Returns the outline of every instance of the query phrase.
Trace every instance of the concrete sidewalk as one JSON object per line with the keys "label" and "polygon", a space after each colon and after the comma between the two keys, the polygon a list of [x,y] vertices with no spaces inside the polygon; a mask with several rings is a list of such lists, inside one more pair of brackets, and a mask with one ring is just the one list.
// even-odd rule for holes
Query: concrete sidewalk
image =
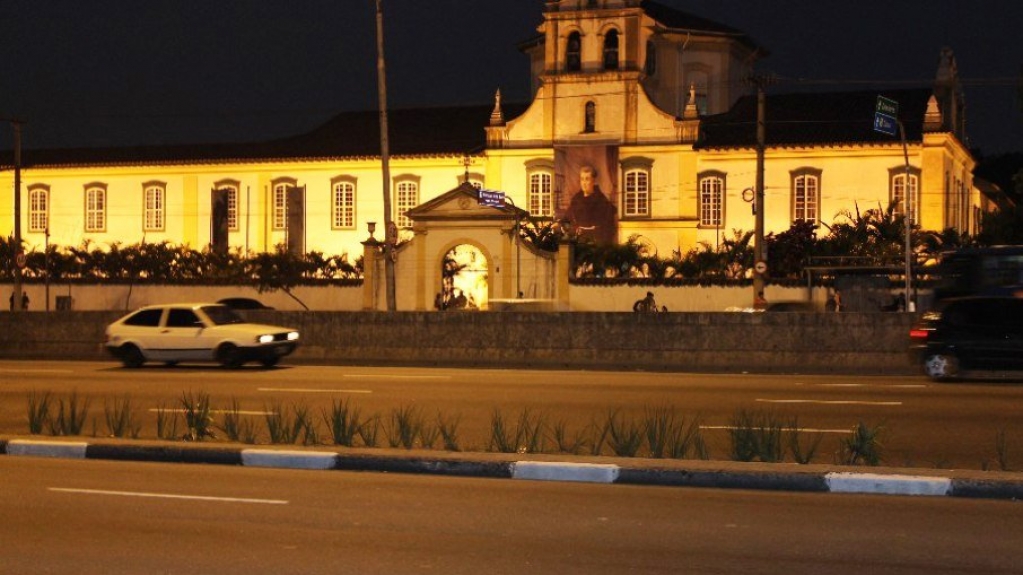
{"label": "concrete sidewalk", "polygon": [[837,493],[941,496],[1023,500],[1023,473],[1010,472],[848,467],[844,466],[748,463],[709,461],[524,454],[467,453],[387,449],[304,448],[292,446],[251,447],[237,445],[102,439],[85,441],[12,437],[0,437],[0,455],[150,462],[234,465],[253,467],[316,470],[340,470],[528,480],[607,483],[633,485]]}

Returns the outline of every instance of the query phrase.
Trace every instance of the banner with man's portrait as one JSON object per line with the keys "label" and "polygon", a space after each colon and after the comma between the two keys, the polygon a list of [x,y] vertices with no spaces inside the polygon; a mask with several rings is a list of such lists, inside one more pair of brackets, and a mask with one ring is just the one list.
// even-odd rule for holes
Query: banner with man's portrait
{"label": "banner with man's portrait", "polygon": [[556,208],[556,217],[567,222],[572,233],[584,238],[588,238],[599,244],[617,243],[618,227],[617,220],[618,148],[614,146],[567,146],[555,148],[555,166],[559,187],[558,204]]}

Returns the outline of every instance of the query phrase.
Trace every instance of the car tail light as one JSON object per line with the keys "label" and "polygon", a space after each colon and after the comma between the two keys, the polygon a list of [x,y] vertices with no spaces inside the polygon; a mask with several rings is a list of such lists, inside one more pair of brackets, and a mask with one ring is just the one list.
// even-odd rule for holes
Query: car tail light
{"label": "car tail light", "polygon": [[910,329],[909,336],[912,339],[927,339],[932,330],[918,328]]}

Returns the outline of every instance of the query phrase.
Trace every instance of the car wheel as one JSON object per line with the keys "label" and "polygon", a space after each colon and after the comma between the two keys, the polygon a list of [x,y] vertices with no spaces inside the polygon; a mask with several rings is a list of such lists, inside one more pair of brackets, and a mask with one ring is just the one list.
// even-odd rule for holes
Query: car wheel
{"label": "car wheel", "polygon": [[145,362],[145,358],[140,349],[136,345],[128,344],[121,347],[120,353],[122,364],[127,368],[140,368]]}
{"label": "car wheel", "polygon": [[936,380],[943,380],[956,377],[959,372],[959,362],[955,355],[948,353],[928,355],[924,361],[924,370],[927,376]]}
{"label": "car wheel", "polygon": [[261,364],[266,368],[270,368],[276,366],[280,360],[280,356],[273,356],[271,357],[266,357],[261,360]]}
{"label": "car wheel", "polygon": [[243,363],[241,350],[236,346],[232,344],[224,344],[218,349],[217,356],[218,363],[227,368],[234,369],[241,367]]}

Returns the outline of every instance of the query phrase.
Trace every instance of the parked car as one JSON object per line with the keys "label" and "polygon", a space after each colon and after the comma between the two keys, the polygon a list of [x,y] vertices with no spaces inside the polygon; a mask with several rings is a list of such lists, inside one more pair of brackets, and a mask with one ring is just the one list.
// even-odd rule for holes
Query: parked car
{"label": "parked car", "polygon": [[218,300],[217,303],[225,305],[235,310],[272,310],[273,308],[265,305],[261,302],[253,298],[243,297],[231,297]]}
{"label": "parked car", "polygon": [[250,361],[257,361],[267,367],[276,365],[281,358],[293,352],[299,344],[299,331],[290,328],[249,323],[227,306],[220,304],[198,303],[183,303],[147,306],[126,315],[108,326],[105,333],[105,349],[127,367],[136,368],[148,361],[160,361],[170,365],[182,362],[216,362],[226,367],[236,368]]}
{"label": "parked car", "polygon": [[919,321],[910,331],[910,352],[915,361],[919,362],[925,374],[936,380],[953,378],[971,370],[987,370],[1008,371],[1023,370],[1023,298],[1005,297],[965,297],[945,300],[935,310],[924,313]]}

